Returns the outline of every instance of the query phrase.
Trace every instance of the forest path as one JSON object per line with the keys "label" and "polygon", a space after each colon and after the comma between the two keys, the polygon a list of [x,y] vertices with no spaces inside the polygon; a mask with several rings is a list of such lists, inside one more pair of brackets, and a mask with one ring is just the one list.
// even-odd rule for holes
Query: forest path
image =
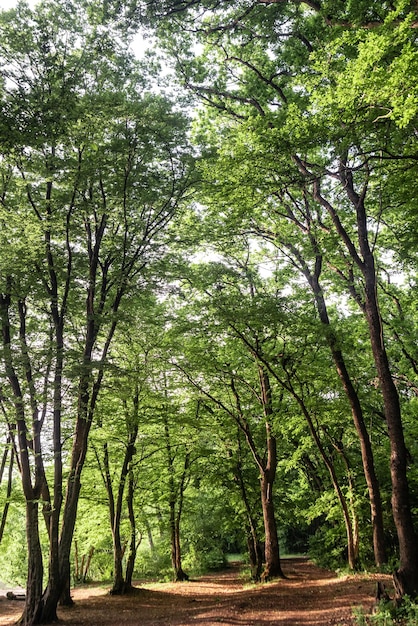
{"label": "forest path", "polygon": [[[76,605],[70,609],[59,608],[60,622],[66,626],[271,626],[353,626],[353,608],[362,605],[368,611],[373,604],[377,580],[383,580],[389,590],[391,585],[390,576],[373,574],[337,577],[335,573],[319,568],[304,558],[283,559],[282,567],[287,579],[256,585],[250,584],[243,579],[240,567],[236,564],[223,571],[210,574],[188,582],[180,583],[148,583],[141,586],[136,594],[121,597],[109,596],[107,588],[89,585],[74,589],[73,595]],[[9,601],[2,597],[0,601],[0,624],[5,626],[14,623],[23,608],[22,603]]]}

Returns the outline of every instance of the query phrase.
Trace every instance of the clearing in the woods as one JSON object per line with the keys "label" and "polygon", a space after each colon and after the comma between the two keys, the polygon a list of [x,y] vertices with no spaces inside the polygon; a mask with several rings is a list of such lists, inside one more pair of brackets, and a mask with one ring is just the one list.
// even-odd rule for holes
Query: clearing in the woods
{"label": "clearing in the woods", "polygon": [[[191,581],[182,583],[163,583],[141,584],[135,594],[117,597],[109,595],[107,588],[94,585],[79,587],[73,590],[74,608],[59,608],[60,622],[66,626],[156,626],[160,625],[179,626],[332,626],[354,625],[353,608],[363,606],[367,611],[373,606],[377,580],[384,581],[390,588],[390,576],[371,574],[338,576],[334,573],[320,568],[305,559],[291,558],[283,560],[283,569],[287,579],[257,585],[249,584],[242,575],[240,566],[236,564],[221,572],[212,573]],[[22,612],[22,602],[13,601],[0,597],[0,624],[5,626],[14,623]]]}

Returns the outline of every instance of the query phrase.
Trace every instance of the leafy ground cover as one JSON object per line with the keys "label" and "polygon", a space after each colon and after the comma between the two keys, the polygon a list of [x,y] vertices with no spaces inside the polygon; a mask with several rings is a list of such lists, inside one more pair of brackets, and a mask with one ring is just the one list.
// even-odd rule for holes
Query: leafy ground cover
{"label": "leafy ground cover", "polygon": [[[369,611],[373,604],[377,580],[382,580],[390,587],[390,577],[379,574],[370,574],[338,576],[334,573],[320,568],[305,559],[292,558],[284,560],[283,567],[287,579],[259,585],[249,585],[243,576],[241,567],[235,563],[222,572],[218,572],[184,583],[149,583],[141,585],[136,594],[120,597],[110,596],[106,588],[95,585],[88,585],[74,589],[75,606],[69,609],[59,609],[59,618],[65,626],[155,626],[159,625],[180,626],[202,625],[207,626],[350,626],[354,624],[353,609],[360,606]],[[0,625],[14,624],[22,609],[22,603],[0,597]]]}

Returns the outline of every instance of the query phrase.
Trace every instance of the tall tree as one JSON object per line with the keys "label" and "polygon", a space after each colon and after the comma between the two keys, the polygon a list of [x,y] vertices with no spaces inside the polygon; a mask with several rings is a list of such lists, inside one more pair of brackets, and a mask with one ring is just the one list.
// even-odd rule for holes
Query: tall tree
{"label": "tall tree", "polygon": [[[400,400],[388,354],[378,297],[378,273],[387,252],[382,234],[395,223],[390,201],[381,194],[383,181],[398,181],[400,169],[408,177],[416,168],[414,127],[416,120],[416,83],[404,85],[402,75],[416,76],[416,50],[415,46],[416,6],[404,1],[389,7],[377,3],[353,5],[311,3],[305,12],[303,4],[274,2],[254,2],[234,7],[219,3],[160,3],[160,7],[179,20],[183,19],[181,9],[186,10],[187,37],[197,36],[205,48],[199,59],[193,59],[190,44],[183,55],[177,41],[182,35],[179,29],[172,35],[169,22],[166,31],[180,74],[186,85],[211,106],[212,110],[201,129],[201,138],[207,141],[213,124],[217,129],[214,145],[224,157],[222,178],[218,169],[216,183],[222,184],[225,203],[236,207],[242,181],[246,181],[245,209],[250,212],[256,205],[276,207],[276,211],[287,211],[282,199],[290,189],[298,189],[317,210],[315,220],[318,230],[329,234],[325,259],[336,271],[350,295],[363,311],[379,383],[391,447],[392,506],[400,550],[400,566],[395,579],[399,593],[416,593],[418,589],[418,562],[407,475],[407,456]],[[337,349],[332,353],[347,393],[351,391]],[[411,230],[411,201],[406,192],[404,228]],[[355,415],[363,441],[367,444],[366,438],[357,409]],[[364,460],[370,469],[370,453],[365,449]],[[376,483],[371,479],[368,486],[377,495]],[[380,509],[378,499],[373,495],[374,508]],[[319,305],[320,290],[317,285],[316,300]],[[383,559],[382,550],[376,555],[379,562]],[[195,18],[194,28],[189,20]]]}
{"label": "tall tree", "polygon": [[[133,494],[132,485],[133,463],[135,462],[136,444],[139,428],[140,392],[138,380],[134,380],[132,391],[132,397],[124,398],[117,409],[117,415],[124,414],[125,430],[123,441],[123,447],[120,453],[121,461],[117,482],[113,477],[114,472],[110,464],[110,458],[108,430],[109,426],[105,430],[105,440],[102,444],[102,454],[94,447],[97,460],[107,494],[109,510],[109,514],[113,545],[113,582],[111,594],[116,595],[132,592],[132,572],[135,564],[136,542],[136,530],[135,514],[133,510]],[[129,558],[128,559],[129,569],[124,574],[123,567],[123,559],[126,548],[122,540],[121,528],[124,498],[125,494],[130,524]]]}
{"label": "tall tree", "polygon": [[[66,590],[69,601],[69,558],[89,434],[108,356],[125,296],[141,281],[141,273],[160,252],[165,228],[173,216],[187,184],[183,157],[185,122],[164,98],[146,93],[138,64],[120,48],[117,38],[91,25],[79,2],[62,5],[46,2],[32,11],[23,3],[15,10],[1,14],[2,100],[1,126],[10,130],[1,136],[2,168],[1,213],[3,218],[1,277],[2,371],[3,391],[14,405],[23,486],[26,500],[29,565],[26,602],[21,624],[44,623],[55,619],[58,600]],[[38,505],[42,500],[49,541],[48,585],[42,592],[43,565],[38,526]],[[45,469],[45,453],[53,456],[54,477],[50,486]],[[68,478],[64,497],[63,464],[69,453]]]}
{"label": "tall tree", "polygon": [[[177,365],[184,373],[187,379],[218,409],[235,422],[247,444],[259,473],[260,489],[260,498],[263,515],[265,540],[265,568],[263,574],[264,579],[283,576],[281,565],[275,506],[273,494],[277,467],[277,443],[274,428],[275,417],[280,410],[281,402],[280,394],[276,398],[271,386],[269,372],[264,368],[263,364],[247,354],[244,346],[244,355],[239,346],[240,342],[239,338],[235,345],[228,332],[228,321],[232,321],[225,312],[222,305],[228,297],[222,295],[225,288],[224,281],[228,284],[228,269],[221,265],[209,270],[214,282],[209,287],[205,282],[203,266],[199,266],[194,277],[197,290],[202,289],[208,311],[201,321],[212,344],[211,353],[211,364],[206,367],[198,353],[208,354],[207,338],[196,338],[195,346],[192,338],[190,348],[185,351],[188,356],[184,361],[180,356]],[[263,331],[259,328],[254,333],[254,341],[261,347],[263,343]],[[254,286],[249,278],[249,285],[244,283],[243,292],[253,292]],[[200,310],[202,305],[202,294],[196,298]],[[192,321],[192,335],[196,334],[195,326]],[[211,287],[218,292],[217,296],[210,292]],[[198,313],[192,312],[190,317],[193,320]],[[201,370],[204,377],[203,381],[198,377]],[[261,410],[263,416],[260,421],[258,415]],[[236,307],[233,312],[231,316],[237,315]],[[235,306],[228,300],[229,307]]]}

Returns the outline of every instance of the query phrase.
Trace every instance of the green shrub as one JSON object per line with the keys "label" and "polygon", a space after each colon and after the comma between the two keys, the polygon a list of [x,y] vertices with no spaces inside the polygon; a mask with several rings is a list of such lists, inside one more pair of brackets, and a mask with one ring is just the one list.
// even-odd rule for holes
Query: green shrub
{"label": "green shrub", "polygon": [[400,605],[396,605],[393,601],[382,600],[377,606],[374,614],[367,614],[362,607],[354,610],[355,623],[359,626],[417,626],[418,622],[418,601],[405,596]]}
{"label": "green shrub", "polygon": [[135,576],[139,578],[165,580],[172,580],[173,576],[173,571],[169,547],[169,542],[160,541],[156,543],[152,551],[148,546],[140,547],[137,554],[135,569]]}
{"label": "green shrub", "polygon": [[200,546],[198,550],[195,545],[192,545],[183,560],[184,568],[189,571],[194,575],[198,575],[208,571],[221,569],[226,566],[226,557],[221,546],[217,546],[211,545],[207,547]]}
{"label": "green shrub", "polygon": [[347,550],[344,543],[341,540],[342,535],[340,526],[330,526],[325,523],[318,528],[314,535],[309,538],[309,555],[313,561],[322,567],[336,571],[347,566]]}

